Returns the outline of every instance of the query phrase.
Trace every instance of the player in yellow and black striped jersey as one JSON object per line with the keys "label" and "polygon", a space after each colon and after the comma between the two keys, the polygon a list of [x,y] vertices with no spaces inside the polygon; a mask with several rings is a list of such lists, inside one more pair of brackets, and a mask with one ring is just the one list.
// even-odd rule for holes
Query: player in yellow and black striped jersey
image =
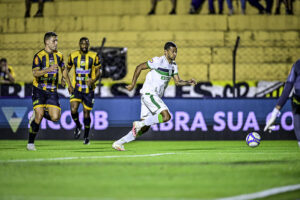
{"label": "player in yellow and black striped jersey", "polygon": [[[64,64],[63,57],[62,53],[57,51],[57,42],[58,44],[57,34],[53,32],[47,32],[44,37],[45,48],[40,51],[34,55],[32,69],[34,79],[33,80],[33,88],[32,92],[33,110],[34,108],[33,114],[30,120],[29,138],[27,146],[27,150],[35,150],[34,141],[39,129],[39,126],[44,116],[47,120],[55,121],[59,121],[61,112],[57,90],[58,84],[59,72],[59,68],[62,72],[64,69]],[[63,73],[66,80],[70,80],[67,73]]]}
{"label": "player in yellow and black striped jersey", "polygon": [[77,140],[80,137],[81,127],[78,116],[78,108],[81,102],[82,103],[84,112],[84,131],[85,129],[84,138],[84,144],[89,144],[89,133],[91,120],[90,117],[90,111],[92,110],[94,102],[94,94],[95,84],[100,76],[100,68],[101,66],[99,57],[96,52],[89,51],[89,39],[85,37],[82,37],[79,42],[80,50],[75,51],[71,53],[68,59],[68,67],[69,71],[72,67],[75,67],[73,77],[72,84],[74,91],[70,98],[71,110],[72,117],[76,124],[76,127],[74,132],[74,136]]}

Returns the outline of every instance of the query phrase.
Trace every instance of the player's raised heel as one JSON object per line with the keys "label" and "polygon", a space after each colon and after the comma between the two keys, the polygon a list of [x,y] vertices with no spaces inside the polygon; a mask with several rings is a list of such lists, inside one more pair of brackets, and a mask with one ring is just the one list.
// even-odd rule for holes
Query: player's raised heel
{"label": "player's raised heel", "polygon": [[27,150],[30,151],[36,151],[35,145],[32,143],[28,143],[27,146]]}
{"label": "player's raised heel", "polygon": [[76,126],[75,130],[74,131],[74,137],[75,139],[79,139],[80,138],[81,130],[81,126],[79,127]]}
{"label": "player's raised heel", "polygon": [[116,142],[114,142],[112,146],[112,148],[118,151],[125,151],[124,145],[119,144]]}

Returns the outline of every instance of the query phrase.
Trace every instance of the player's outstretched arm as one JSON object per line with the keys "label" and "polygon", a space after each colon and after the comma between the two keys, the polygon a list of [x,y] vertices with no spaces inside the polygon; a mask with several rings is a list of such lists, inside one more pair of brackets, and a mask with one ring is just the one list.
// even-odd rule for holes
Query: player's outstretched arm
{"label": "player's outstretched arm", "polygon": [[126,86],[127,90],[132,91],[136,84],[136,82],[142,70],[144,70],[149,69],[146,62],[144,63],[143,63],[137,66],[135,70],[131,84]]}
{"label": "player's outstretched arm", "polygon": [[192,85],[196,85],[197,83],[194,79],[186,80],[181,80],[178,74],[175,74],[173,77],[173,78],[175,82],[176,86],[181,86]]}

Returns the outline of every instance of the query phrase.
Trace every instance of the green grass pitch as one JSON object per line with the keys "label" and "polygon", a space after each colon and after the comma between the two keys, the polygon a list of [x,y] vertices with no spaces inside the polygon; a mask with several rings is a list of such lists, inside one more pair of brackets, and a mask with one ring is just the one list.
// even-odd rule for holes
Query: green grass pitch
{"label": "green grass pitch", "polygon": [[[0,199],[17,200],[21,199],[38,200],[58,199],[62,200],[105,199],[109,200],[120,199],[214,199],[258,192],[272,188],[289,185],[300,184],[300,149],[295,141],[263,141],[258,148],[249,148],[244,141],[138,141],[125,145],[126,151],[122,152],[115,151],[111,147],[112,141],[91,141],[90,146],[84,146],[81,141],[60,141],[36,140],[37,152],[30,152],[26,150],[26,140],[0,140]],[[267,197],[263,199],[296,199],[300,197],[300,190]]]}

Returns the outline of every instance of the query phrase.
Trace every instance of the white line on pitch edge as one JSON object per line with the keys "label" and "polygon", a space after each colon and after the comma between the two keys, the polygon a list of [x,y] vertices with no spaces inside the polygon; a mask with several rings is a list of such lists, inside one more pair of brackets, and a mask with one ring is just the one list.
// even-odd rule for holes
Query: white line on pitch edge
{"label": "white line on pitch edge", "polygon": [[0,160],[0,163],[9,163],[28,162],[34,162],[53,161],[65,160],[84,159],[92,159],[111,158],[122,158],[141,157],[153,157],[157,156],[172,155],[177,153],[158,153],[156,154],[150,154],[132,155],[123,155],[101,156],[97,156],[75,157],[65,157],[49,158],[45,158],[29,159],[25,159],[7,160]]}
{"label": "white line on pitch edge", "polygon": [[291,185],[279,187],[269,189],[254,193],[247,194],[230,197],[217,199],[218,200],[252,200],[254,199],[267,197],[269,196],[278,194],[292,191],[300,189],[300,184],[295,184],[297,185]]}

